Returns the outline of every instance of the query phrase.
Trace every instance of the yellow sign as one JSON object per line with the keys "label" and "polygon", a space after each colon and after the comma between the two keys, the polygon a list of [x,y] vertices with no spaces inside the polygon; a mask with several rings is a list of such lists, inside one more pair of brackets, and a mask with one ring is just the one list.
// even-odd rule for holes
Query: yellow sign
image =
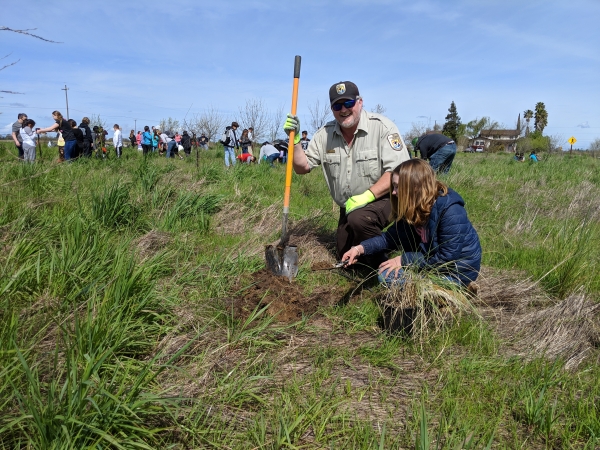
{"label": "yellow sign", "polygon": [[568,142],[572,145],[576,143],[574,142],[577,142],[576,138],[572,136],[568,139]]}

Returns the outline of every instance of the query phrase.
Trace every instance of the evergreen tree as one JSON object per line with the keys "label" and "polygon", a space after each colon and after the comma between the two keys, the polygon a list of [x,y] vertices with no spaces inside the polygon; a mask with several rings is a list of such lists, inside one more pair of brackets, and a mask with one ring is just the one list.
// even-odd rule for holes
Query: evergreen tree
{"label": "evergreen tree", "polygon": [[458,139],[459,134],[459,130],[461,126],[461,119],[458,115],[456,105],[452,100],[449,110],[448,108],[449,114],[445,117],[446,121],[441,132],[445,135],[451,138],[456,142]]}

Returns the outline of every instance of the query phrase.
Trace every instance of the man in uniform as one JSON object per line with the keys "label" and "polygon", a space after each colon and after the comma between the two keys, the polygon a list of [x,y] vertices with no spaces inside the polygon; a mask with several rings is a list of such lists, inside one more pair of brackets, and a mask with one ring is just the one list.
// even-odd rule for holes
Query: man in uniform
{"label": "man in uniform", "polygon": [[431,133],[415,138],[411,142],[415,151],[419,150],[423,159],[429,160],[430,165],[435,172],[448,173],[457,151],[456,143],[450,138],[442,134],[436,133]]}
{"label": "man in uniform", "polygon": [[[295,130],[293,166],[296,174],[305,174],[318,165],[323,165],[323,172],[333,200],[341,207],[336,237],[338,259],[353,246],[368,238],[379,235],[388,224],[391,211],[389,192],[391,181],[391,171],[410,156],[397,128],[391,120],[379,114],[363,111],[363,101],[355,84],[349,81],[335,83],[329,90],[330,103],[334,118],[315,133],[304,153],[300,141],[300,125],[298,117],[288,114],[284,129],[288,135],[291,130]],[[381,259],[362,260],[373,269],[386,258],[382,255]]]}
{"label": "man in uniform", "polygon": [[24,157],[24,153],[22,145],[22,139],[20,133],[21,128],[24,121],[28,119],[28,116],[24,113],[18,113],[18,120],[12,124],[12,138],[18,151],[18,158],[22,160]]}

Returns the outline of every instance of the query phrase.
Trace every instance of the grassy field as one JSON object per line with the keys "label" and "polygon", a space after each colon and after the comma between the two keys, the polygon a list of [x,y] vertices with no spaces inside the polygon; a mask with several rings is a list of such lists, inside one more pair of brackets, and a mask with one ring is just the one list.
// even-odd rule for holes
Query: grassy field
{"label": "grassy field", "polygon": [[[300,274],[272,304],[284,301],[290,292],[308,300],[294,302],[300,317],[285,319],[263,304],[243,311],[250,293],[255,296],[264,264],[264,246],[279,239],[284,179],[283,167],[239,165],[226,171],[218,148],[184,161],[153,157],[145,161],[137,152],[126,150],[122,159],[86,160],[62,165],[48,159],[34,165],[19,164],[10,145],[0,149],[0,449],[211,448],[260,449],[301,448],[450,448],[598,448],[600,441],[600,270],[600,161],[584,156],[545,155],[539,164],[513,162],[510,155],[460,154],[445,181],[465,198],[469,215],[480,235],[484,256],[479,295],[472,313],[456,317],[422,339],[383,332],[377,300],[383,288],[358,284],[334,271],[311,271],[313,263],[334,261],[330,250],[337,214],[319,170],[293,178],[291,208],[292,239],[300,246]],[[272,299],[268,288],[259,295]]]}

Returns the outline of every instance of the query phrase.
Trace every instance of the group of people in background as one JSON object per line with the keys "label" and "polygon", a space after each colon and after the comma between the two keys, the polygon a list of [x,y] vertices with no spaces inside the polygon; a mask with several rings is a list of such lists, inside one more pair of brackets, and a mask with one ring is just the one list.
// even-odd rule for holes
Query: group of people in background
{"label": "group of people in background", "polygon": [[[516,152],[513,159],[518,162],[525,162],[525,157],[524,152]],[[529,157],[530,161],[534,162],[538,162],[539,160],[537,154],[538,153],[534,150],[530,152]]]}
{"label": "group of people in background", "polygon": [[[18,152],[18,158],[33,163],[36,159],[36,149],[39,143],[39,135],[49,133],[57,133],[58,156],[60,161],[67,161],[81,157],[91,157],[95,150],[97,156],[107,157],[106,140],[108,132],[98,125],[90,129],[90,121],[89,117],[83,117],[79,126],[74,119],[65,119],[59,111],[53,111],[52,116],[55,123],[45,128],[35,128],[36,122],[28,117],[26,113],[18,113],[17,120],[12,126],[12,137]],[[118,124],[114,124],[113,144],[116,156],[121,157],[123,148],[122,133]]]}
{"label": "group of people in background", "polygon": [[[146,155],[157,152],[160,156],[164,155],[168,158],[175,158],[176,156],[183,160],[184,156],[190,156],[193,145],[204,149],[208,149],[208,139],[203,132],[199,138],[193,132],[191,136],[186,130],[180,136],[179,132],[174,132],[167,130],[162,130],[156,127],[145,126],[143,131],[138,131],[137,135],[132,129],[129,137],[132,147],[136,147]],[[181,151],[184,155],[180,154]]]}
{"label": "group of people in background", "polygon": [[[238,138],[239,124],[234,120],[230,126],[226,127],[220,142],[223,146],[224,150],[224,163],[227,168],[236,164],[236,160],[245,163],[260,163],[266,160],[273,168],[275,162],[280,162],[285,164],[287,161],[288,141],[284,140],[276,140],[273,142],[266,141],[261,144],[258,157],[254,153],[254,127],[244,128]],[[308,148],[309,139],[307,131],[303,131],[300,141],[303,151]]]}
{"label": "group of people in background", "polygon": [[[45,128],[35,128],[36,123],[24,113],[19,113],[12,127],[12,137],[18,152],[19,159],[31,162],[36,160],[36,149],[39,144],[39,135],[49,133],[56,133],[59,161],[67,161],[81,157],[90,157],[94,155],[105,158],[110,154],[106,144],[108,133],[101,125],[90,128],[90,119],[84,116],[78,126],[74,119],[65,119],[59,111],[53,111],[52,116],[55,123]],[[236,161],[248,163],[266,161],[273,167],[275,162],[286,163],[288,142],[283,140],[268,141],[256,146],[253,126],[238,132],[239,124],[234,121],[231,125],[226,127],[222,140],[225,156],[225,167],[235,165]],[[198,138],[195,133],[186,131],[181,134],[156,127],[145,126],[143,131],[131,130],[128,138],[132,148],[136,148],[145,155],[155,153],[170,158],[190,156],[193,147],[208,150],[210,141],[204,132]],[[112,141],[116,157],[121,158],[125,142],[119,124],[114,124]],[[310,141],[307,131],[303,131],[300,141],[303,150],[307,149]],[[258,149],[258,156],[254,154]]]}

